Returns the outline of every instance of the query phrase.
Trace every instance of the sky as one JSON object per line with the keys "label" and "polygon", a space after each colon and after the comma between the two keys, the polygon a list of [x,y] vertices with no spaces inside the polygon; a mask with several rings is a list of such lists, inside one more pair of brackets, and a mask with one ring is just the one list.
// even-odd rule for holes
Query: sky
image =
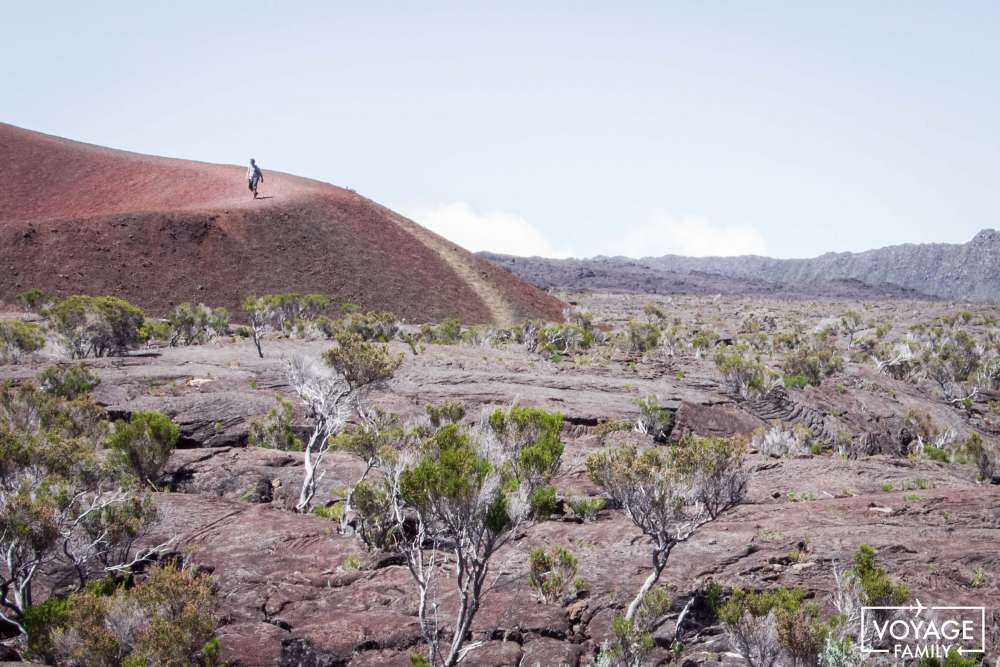
{"label": "sky", "polygon": [[351,187],[473,250],[556,257],[762,254],[779,257],[802,257],[909,242],[966,242],[981,228],[1000,227],[1000,2],[756,2],[420,2],[6,2],[0,27],[0,121],[69,138],[151,154],[242,165],[253,155],[262,166]]}

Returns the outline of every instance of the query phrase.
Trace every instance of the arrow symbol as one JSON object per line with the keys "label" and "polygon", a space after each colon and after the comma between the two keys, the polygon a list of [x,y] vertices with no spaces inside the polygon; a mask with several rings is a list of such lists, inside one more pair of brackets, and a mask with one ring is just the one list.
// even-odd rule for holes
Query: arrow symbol
{"label": "arrow symbol", "polygon": [[926,607],[922,604],[918,598],[916,600],[916,606],[910,608],[916,609],[916,613],[914,615],[915,617],[920,615],[920,614]]}

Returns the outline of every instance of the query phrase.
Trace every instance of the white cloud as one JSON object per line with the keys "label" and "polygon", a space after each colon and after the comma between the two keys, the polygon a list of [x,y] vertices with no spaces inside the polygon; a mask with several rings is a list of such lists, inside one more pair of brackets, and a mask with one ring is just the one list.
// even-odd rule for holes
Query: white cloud
{"label": "white cloud", "polygon": [[566,248],[555,248],[545,237],[540,230],[518,215],[499,211],[479,212],[464,202],[454,202],[422,209],[403,209],[404,214],[429,229],[472,252],[485,251],[511,255],[553,257],[559,258],[573,256],[572,251]]}
{"label": "white cloud", "polygon": [[679,217],[657,212],[647,224],[626,227],[621,234],[606,244],[600,254],[645,257],[673,254],[696,257],[762,254],[766,253],[766,242],[762,234],[751,225],[717,226],[702,218],[690,216]]}

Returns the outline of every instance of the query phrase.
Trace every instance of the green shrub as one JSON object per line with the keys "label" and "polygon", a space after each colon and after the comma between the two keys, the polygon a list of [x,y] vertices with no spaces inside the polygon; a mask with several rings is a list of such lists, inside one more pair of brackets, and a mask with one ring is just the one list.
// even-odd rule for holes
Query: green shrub
{"label": "green shrub", "polygon": [[40,350],[45,345],[45,337],[41,328],[35,324],[13,320],[0,320],[0,363],[17,363],[24,355]]}
{"label": "green shrub", "polygon": [[786,388],[802,389],[810,384],[810,379],[803,375],[785,375],[783,378],[783,383]]}
{"label": "green shrub", "polygon": [[50,661],[55,659],[52,633],[65,623],[67,618],[67,598],[53,596],[42,603],[36,604],[28,609],[23,621],[27,634],[27,645],[29,653],[36,657]]}
{"label": "green shrub", "polygon": [[875,551],[868,545],[861,545],[854,556],[853,566],[849,572],[851,576],[856,577],[862,588],[862,603],[867,606],[900,606],[909,600],[910,595],[908,590],[905,586],[895,583],[889,575],[878,565]]}
{"label": "green shrub", "polygon": [[786,376],[793,376],[806,378],[809,384],[818,386],[824,378],[843,369],[843,360],[835,348],[828,346],[803,346],[787,354],[782,364],[782,368]]}
{"label": "green shrub", "polygon": [[107,439],[107,447],[114,451],[116,462],[141,480],[155,487],[161,472],[179,439],[179,429],[169,418],[156,411],[134,413],[128,422],[120,421],[115,423],[115,427]]}
{"label": "green shrub", "polygon": [[620,345],[623,351],[630,354],[644,354],[653,350],[660,340],[661,332],[660,328],[654,323],[630,320],[620,339]]}
{"label": "green shrub", "polygon": [[224,308],[212,309],[202,304],[183,303],[175,307],[167,319],[167,325],[169,329],[169,342],[170,346],[203,344],[216,337],[224,335],[228,332],[230,319],[228,311]]}
{"label": "green shrub", "polygon": [[48,394],[70,400],[74,400],[88,393],[100,383],[100,379],[96,376],[83,364],[71,365],[60,365],[47,366],[37,377],[40,385]]}
{"label": "green shrub", "polygon": [[597,435],[604,436],[614,432],[627,432],[633,430],[633,422],[626,419],[614,419],[598,423],[592,431]]}
{"label": "green shrub", "polygon": [[714,357],[715,364],[722,376],[727,389],[734,394],[744,399],[751,398],[761,393],[765,390],[770,373],[760,362],[757,358],[750,355],[748,351],[732,345],[718,350]]}
{"label": "green shrub", "polygon": [[101,594],[88,590],[73,594],[66,601],[65,617],[53,634],[54,641],[60,664],[134,667],[149,665],[161,665],[165,667],[186,667],[192,665],[212,665],[218,648],[210,645],[218,622],[211,582],[207,575],[197,575],[188,570],[178,569],[168,564],[153,568],[146,579],[133,588],[120,587],[111,594]]}
{"label": "green shrub", "polygon": [[251,419],[248,428],[248,446],[282,450],[287,451],[301,451],[305,448],[302,440],[297,436],[293,428],[294,414],[294,404],[290,401],[277,397],[277,405],[269,411],[264,418]]}
{"label": "green shrub", "polygon": [[37,312],[43,309],[52,303],[53,299],[43,291],[37,288],[32,288],[21,292],[16,295],[16,300],[18,304],[30,311]]}
{"label": "green shrub", "polygon": [[548,549],[534,547],[529,553],[528,585],[536,591],[543,602],[560,602],[582,589],[586,584],[578,575],[578,566],[576,557],[566,549],[560,546],[553,546]]}
{"label": "green shrub", "polygon": [[142,332],[145,319],[141,309],[121,299],[114,297],[97,297],[74,294],[48,309],[48,314],[51,328],[61,337],[66,348],[74,358],[93,356],[121,355],[142,342]]}
{"label": "green shrub", "polygon": [[354,388],[361,388],[381,382],[389,378],[402,363],[403,356],[391,354],[386,344],[365,341],[360,335],[341,332],[334,337],[338,345],[322,353],[322,359],[325,364],[335,370]]}
{"label": "green shrub", "polygon": [[613,640],[602,649],[597,661],[605,660],[612,665],[644,665],[656,646],[652,633],[658,620],[669,610],[670,602],[667,592],[660,588],[654,588],[644,594],[632,619],[617,614],[612,620]]}
{"label": "green shrub", "polygon": [[359,336],[366,341],[389,342],[395,338],[399,330],[397,319],[391,312],[382,312],[370,311],[363,314],[353,313],[346,315],[337,323],[339,329]]}
{"label": "green shrub", "polygon": [[429,343],[445,345],[451,345],[456,344],[462,341],[462,327],[461,322],[457,319],[447,319],[435,325],[424,325],[421,329],[421,338],[425,341]]}
{"label": "green shrub", "polygon": [[456,400],[451,400],[436,404],[428,404],[425,409],[429,419],[433,428],[438,428],[446,424],[457,424],[465,417],[466,411],[464,402]]}
{"label": "green shrub", "polygon": [[773,632],[781,650],[791,658],[790,664],[808,664],[817,656],[824,645],[828,630],[827,626],[820,620],[818,607],[814,604],[804,602],[806,593],[802,590],[782,588],[758,593],[736,588],[727,600],[719,609],[718,615],[738,649],[751,665],[761,665],[770,664],[767,653],[779,647],[768,646],[767,635]]}
{"label": "green shrub", "polygon": [[665,443],[673,427],[674,412],[659,405],[658,400],[654,395],[636,400],[640,415],[637,421],[637,431],[653,436],[655,442]]}
{"label": "green shrub", "polygon": [[600,512],[605,507],[605,502],[603,498],[599,497],[575,497],[568,500],[568,504],[574,515],[586,522],[590,522],[595,521]]}

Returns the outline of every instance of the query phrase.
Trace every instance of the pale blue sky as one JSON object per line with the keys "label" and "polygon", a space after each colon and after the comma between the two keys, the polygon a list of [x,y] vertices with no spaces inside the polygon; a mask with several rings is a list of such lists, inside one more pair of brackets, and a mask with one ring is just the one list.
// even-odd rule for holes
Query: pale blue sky
{"label": "pale blue sky", "polygon": [[400,210],[472,247],[576,255],[754,252],[790,258],[904,242],[965,242],[983,227],[1000,226],[1000,3],[743,2],[557,3],[264,3],[6,2],[0,24],[0,120],[75,139],[148,153],[238,164],[254,155],[262,165],[344,185]]}

